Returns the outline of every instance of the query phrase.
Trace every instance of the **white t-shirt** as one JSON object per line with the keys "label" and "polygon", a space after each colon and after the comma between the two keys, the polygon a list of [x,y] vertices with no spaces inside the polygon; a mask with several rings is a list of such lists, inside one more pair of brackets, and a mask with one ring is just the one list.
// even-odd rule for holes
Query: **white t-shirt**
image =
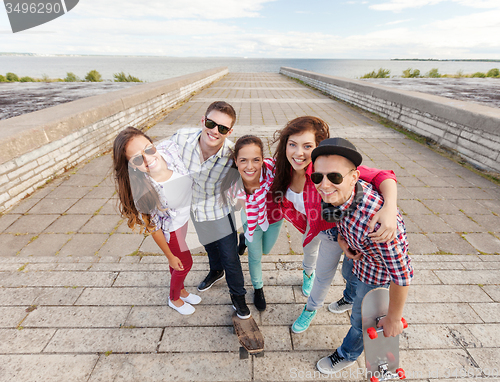
{"label": "white t-shirt", "polygon": [[190,217],[190,212],[192,196],[192,179],[187,175],[182,175],[176,172],[173,172],[171,177],[167,181],[158,183],[160,186],[164,197],[167,201],[169,209],[169,213],[172,218],[172,226],[171,231],[175,231],[183,226],[187,223]]}
{"label": "white t-shirt", "polygon": [[286,199],[293,203],[295,209],[301,213],[305,215],[306,215],[306,213],[303,196],[303,192],[299,193],[296,193],[289,188],[288,188],[286,193],[285,195]]}

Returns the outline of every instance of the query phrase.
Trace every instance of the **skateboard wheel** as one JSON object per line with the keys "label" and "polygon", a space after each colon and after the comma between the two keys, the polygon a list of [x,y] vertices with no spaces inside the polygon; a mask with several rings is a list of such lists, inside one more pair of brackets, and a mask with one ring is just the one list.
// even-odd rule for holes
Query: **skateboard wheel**
{"label": "skateboard wheel", "polygon": [[370,339],[376,339],[378,336],[378,334],[375,328],[373,327],[371,327],[367,329],[367,332]]}
{"label": "skateboard wheel", "polygon": [[370,382],[379,382],[379,379],[377,377],[373,376],[370,378]]}
{"label": "skateboard wheel", "polygon": [[239,352],[240,359],[247,359],[249,358],[249,354],[247,350],[243,347],[240,347]]}
{"label": "skateboard wheel", "polygon": [[409,326],[408,325],[407,321],[403,318],[401,318],[401,320],[403,324],[404,329],[405,329]]}
{"label": "skateboard wheel", "polygon": [[396,373],[397,373],[400,379],[405,379],[405,373],[403,369],[402,368],[398,368],[397,370],[396,368]]}

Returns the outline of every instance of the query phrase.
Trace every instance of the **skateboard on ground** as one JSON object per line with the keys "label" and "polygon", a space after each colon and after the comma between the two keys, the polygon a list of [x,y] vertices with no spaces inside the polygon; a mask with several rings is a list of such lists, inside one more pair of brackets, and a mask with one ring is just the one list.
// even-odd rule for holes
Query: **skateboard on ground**
{"label": "skateboard on ground", "polygon": [[[386,288],[376,288],[367,293],[363,299],[361,309],[362,319],[363,339],[365,355],[367,374],[371,382],[378,382],[396,378],[403,379],[406,377],[403,369],[399,367],[399,335],[395,337],[385,337],[383,333],[383,328],[377,328],[377,324],[380,319],[387,315],[389,304],[389,290]],[[407,328],[406,320],[402,318],[404,328]]]}
{"label": "skateboard on ground", "polygon": [[232,320],[234,328],[234,332],[237,336],[241,345],[240,350],[240,359],[244,359],[248,358],[249,354],[254,355],[259,357],[264,356],[264,339],[253,317],[246,319],[240,319],[234,311],[232,316]]}

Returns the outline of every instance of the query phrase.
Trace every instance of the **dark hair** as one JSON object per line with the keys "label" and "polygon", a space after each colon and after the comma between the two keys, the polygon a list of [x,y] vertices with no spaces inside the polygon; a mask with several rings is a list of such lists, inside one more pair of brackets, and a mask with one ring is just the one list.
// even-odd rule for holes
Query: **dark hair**
{"label": "dark hair", "polygon": [[[259,147],[263,158],[264,154],[264,148],[262,140],[258,137],[253,135],[244,135],[237,140],[235,144],[234,148],[231,152],[231,156],[230,158],[232,161],[231,167],[223,179],[221,183],[221,201],[223,205],[228,205],[228,196],[230,196],[233,200],[237,195],[228,195],[228,191],[236,184],[239,185],[238,189],[244,186],[237,168],[236,163],[239,151],[245,146],[253,144]],[[262,168],[266,171],[265,167]]]}
{"label": "dark hair", "polygon": [[[152,210],[157,207],[161,208],[161,204],[157,193],[152,187],[146,178],[144,173],[140,171],[132,171],[125,153],[128,143],[134,138],[140,136],[144,137],[152,143],[152,139],[138,129],[129,126],[120,132],[115,139],[113,145],[113,163],[115,178],[115,183],[119,199],[118,205],[121,216],[128,219],[127,225],[133,230],[135,225],[139,225],[141,233],[143,226],[147,232],[155,228],[150,221],[150,215]],[[139,218],[140,213],[145,225]]]}
{"label": "dark hair", "polygon": [[286,149],[289,137],[295,134],[300,134],[307,131],[314,132],[316,147],[323,140],[329,137],[329,128],[328,124],[319,118],[311,116],[302,116],[289,121],[284,128],[275,132],[273,144],[278,142],[274,157],[276,161],[276,174],[271,189],[273,195],[273,199],[277,202],[281,202],[292,180],[292,167],[286,156]]}
{"label": "dark hair", "polygon": [[231,128],[233,127],[236,120],[236,113],[233,107],[229,103],[222,101],[216,101],[209,105],[209,106],[206,111],[205,116],[206,118],[210,112],[214,110],[219,111],[227,115],[232,118]]}

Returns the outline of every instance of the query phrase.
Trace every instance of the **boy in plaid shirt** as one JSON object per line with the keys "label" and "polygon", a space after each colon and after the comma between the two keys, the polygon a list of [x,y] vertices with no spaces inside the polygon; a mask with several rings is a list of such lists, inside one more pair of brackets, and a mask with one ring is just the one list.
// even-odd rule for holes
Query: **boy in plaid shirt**
{"label": "boy in plaid shirt", "polygon": [[351,327],[342,344],[334,353],[318,361],[317,366],[319,371],[326,374],[333,374],[353,364],[363,350],[361,304],[363,298],[370,290],[380,287],[389,287],[390,300],[388,315],[379,321],[379,326],[383,326],[385,336],[395,336],[401,333],[403,329],[401,318],[410,282],[413,276],[413,270],[408,253],[408,244],[405,227],[400,213],[397,218],[398,228],[397,237],[390,243],[375,243],[367,236],[370,232],[368,225],[371,218],[382,206],[384,202],[381,196],[367,183],[359,179],[359,172],[356,167],[362,163],[362,156],[350,142],[341,138],[330,138],[323,141],[313,150],[312,155],[315,172],[310,176],[323,200],[323,218],[338,222],[339,242],[346,255],[343,265],[342,273],[347,282],[344,298],[353,305],[351,316]]}

